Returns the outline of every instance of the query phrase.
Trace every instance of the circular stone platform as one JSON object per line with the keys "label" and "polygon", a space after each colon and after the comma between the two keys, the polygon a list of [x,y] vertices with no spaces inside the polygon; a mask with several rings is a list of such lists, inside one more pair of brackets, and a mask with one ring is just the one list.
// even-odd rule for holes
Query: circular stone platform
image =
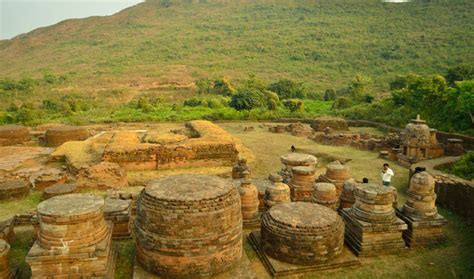
{"label": "circular stone platform", "polygon": [[262,243],[264,251],[270,256],[276,259],[294,264],[305,265],[311,265],[328,261],[336,257],[342,252],[344,240],[344,224],[340,216],[334,211],[321,205],[303,202],[295,202],[291,203],[282,203],[274,206],[262,216],[261,233]]}
{"label": "circular stone platform", "polygon": [[26,196],[29,194],[30,188],[29,183],[23,180],[7,180],[7,181],[0,183],[0,200],[18,199]]}
{"label": "circular stone platform", "polygon": [[137,243],[137,260],[148,271],[166,277],[210,276],[228,269],[240,259],[242,251],[242,219],[240,201],[240,195],[230,181],[214,176],[185,174],[161,178],[151,182],[140,195],[137,205],[137,217],[135,221],[135,227]]}
{"label": "circular stone platform", "polygon": [[74,193],[77,189],[77,186],[74,184],[57,184],[52,186],[51,186],[44,189],[43,194],[43,198],[44,200],[57,196],[63,195],[70,194]]}
{"label": "circular stone platform", "polygon": [[337,195],[336,188],[334,184],[321,182],[322,183],[315,183],[314,188],[314,190],[312,198],[313,203],[316,203],[325,206],[334,210],[336,210],[338,206],[338,199]]}
{"label": "circular stone platform", "polygon": [[54,147],[59,146],[68,141],[81,141],[87,139],[89,136],[88,130],[82,127],[72,126],[60,126],[51,128],[46,131],[46,140],[47,146]]}
{"label": "circular stone platform", "polygon": [[20,144],[30,140],[30,136],[28,128],[27,128],[23,126],[8,125],[4,126],[0,126],[0,146],[2,146]]}
{"label": "circular stone platform", "polygon": [[108,227],[105,222],[103,214],[104,202],[103,198],[89,194],[68,194],[54,197],[40,203],[37,208],[40,227],[38,239],[40,246],[46,249],[57,248],[63,248],[67,246],[69,251],[94,245],[106,238],[108,231]]}
{"label": "circular stone platform", "polygon": [[354,189],[355,202],[351,211],[356,218],[363,221],[374,223],[392,223],[395,219],[395,212],[393,208],[393,203],[394,197],[392,188],[370,183],[368,184],[361,184]]}

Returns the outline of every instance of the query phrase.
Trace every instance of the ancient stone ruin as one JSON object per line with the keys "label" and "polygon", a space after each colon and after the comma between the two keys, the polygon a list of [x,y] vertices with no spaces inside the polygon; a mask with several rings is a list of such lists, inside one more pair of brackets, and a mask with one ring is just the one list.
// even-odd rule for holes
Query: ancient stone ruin
{"label": "ancient stone ruin", "polygon": [[8,219],[6,220],[0,221],[0,239],[5,241],[11,244],[15,239],[14,224],[15,226],[14,219]]}
{"label": "ancient stone ruin", "polygon": [[355,200],[354,191],[358,184],[353,178],[346,180],[343,184],[343,186],[340,198],[340,209],[349,208],[351,208],[355,202]]}
{"label": "ancient stone ruin", "polygon": [[292,168],[292,176],[288,184],[290,188],[292,201],[304,201],[311,202],[312,197],[313,193],[313,189],[315,178],[315,171],[314,167],[310,166],[297,166]]}
{"label": "ancient stone ruin", "polygon": [[131,231],[130,224],[132,199],[106,199],[105,201],[104,214],[104,219],[113,223],[112,237],[114,240],[119,239],[127,239],[131,237]]}
{"label": "ancient stone ruin", "polygon": [[330,128],[332,130],[342,131],[346,131],[349,130],[347,122],[345,119],[336,117],[321,117],[314,119],[313,122],[312,121],[311,126],[315,132],[323,132],[326,128]]}
{"label": "ancient stone ruin", "polygon": [[245,174],[245,178],[242,180],[238,189],[241,199],[241,210],[243,219],[243,223],[244,227],[254,226],[259,224],[259,204],[258,191],[255,185],[251,181],[248,177],[248,174]]}
{"label": "ancient stone ruin", "polygon": [[19,199],[28,196],[30,189],[30,184],[27,182],[23,180],[8,180],[0,183],[0,200],[4,200]]}
{"label": "ancient stone ruin", "polygon": [[161,144],[143,143],[138,134],[130,131],[124,131],[116,132],[110,142],[106,147],[102,157],[104,161],[116,163],[127,170],[152,170],[178,167],[201,166],[213,166],[232,165],[237,161],[238,153],[233,137],[219,127],[208,121],[197,120],[186,123],[186,127],[189,138],[181,142],[163,145]]}
{"label": "ancient stone ruin", "polygon": [[465,150],[463,144],[463,140],[461,139],[453,138],[449,138],[448,137],[447,142],[445,149],[445,154],[449,156],[460,156],[464,154],[465,152]]}
{"label": "ancient stone ruin", "polygon": [[5,279],[9,279],[14,278],[13,273],[12,273],[10,268],[9,263],[10,245],[5,241],[1,239],[0,240],[0,278]]}
{"label": "ancient stone ruin", "polygon": [[104,202],[103,198],[87,194],[72,194],[61,196],[57,196],[42,202],[38,206],[38,212],[39,230],[37,239],[31,248],[26,258],[26,262],[31,266],[32,278],[112,278],[115,271],[115,262],[116,254],[112,244],[112,224],[105,221],[103,214]]}
{"label": "ancient stone ruin", "polygon": [[344,224],[340,216],[334,211],[322,206],[316,204],[300,202],[278,204],[273,207],[262,216],[261,233],[261,240],[264,252],[272,257],[282,261],[300,265],[311,265],[316,263],[327,262],[332,260],[342,253],[344,241]]}
{"label": "ancient stone ruin", "polygon": [[89,132],[85,128],[77,126],[56,126],[58,127],[53,127],[47,130],[45,134],[45,141],[46,145],[52,147],[56,147],[61,145],[66,142],[71,141],[81,141],[87,139],[89,136]]}
{"label": "ancient stone ruin", "polygon": [[355,202],[352,208],[340,210],[346,225],[345,236],[346,242],[358,256],[370,256],[398,251],[404,248],[405,244],[402,237],[402,232],[407,229],[407,225],[400,219],[396,217],[393,205],[393,195],[392,190],[387,187],[381,186],[374,184],[361,184],[354,190],[355,198]]}
{"label": "ancient stone ruin", "polygon": [[398,154],[398,159],[401,164],[408,166],[411,164],[429,159],[440,157],[444,154],[444,151],[440,144],[437,142],[435,129],[430,129],[428,125],[426,125],[426,121],[420,119],[419,114],[417,118],[412,120],[406,127],[404,131],[401,135],[402,138],[401,143],[401,153]]}
{"label": "ancient stone ruin", "polygon": [[293,167],[302,166],[315,167],[317,163],[317,158],[312,155],[300,153],[289,153],[284,155],[280,158],[282,165],[280,172],[284,183],[288,183],[292,176],[292,171]]}
{"label": "ancient stone ruin", "polygon": [[436,204],[435,181],[433,177],[428,172],[418,172],[412,176],[407,194],[407,199],[403,207],[397,210],[397,216],[407,223],[408,229],[402,233],[406,243],[409,247],[425,245],[442,242],[446,239],[442,229],[447,224],[447,220],[437,212]]}
{"label": "ancient stone ruin", "polygon": [[0,126],[0,146],[5,146],[21,144],[26,142],[30,140],[30,133],[28,129],[28,128],[21,126],[7,125],[5,126]]}
{"label": "ancient stone ruin", "polygon": [[139,198],[135,226],[137,250],[137,260],[142,267],[149,272],[166,277],[208,276],[219,273],[231,267],[242,257],[242,217],[239,193],[230,181],[213,176],[184,174],[161,178],[152,182],[142,192]]}
{"label": "ancient stone ruin", "polygon": [[77,191],[77,187],[76,185],[72,183],[67,183],[69,184],[58,184],[48,187],[47,188],[43,190],[43,198],[44,200],[57,196],[75,193]]}
{"label": "ancient stone ruin", "polygon": [[290,189],[288,185],[283,183],[283,178],[279,175],[272,175],[269,177],[271,184],[266,187],[264,196],[263,200],[264,200],[265,209],[267,210],[276,205],[282,203],[291,202]]}
{"label": "ancient stone ruin", "polygon": [[316,203],[329,208],[333,210],[336,210],[339,206],[339,199],[337,195],[336,188],[334,184],[328,183],[315,183],[314,188],[312,199],[312,203]]}
{"label": "ancient stone ruin", "polygon": [[247,164],[247,159],[243,158],[239,158],[238,163],[233,166],[232,171],[232,178],[235,179],[240,179],[244,178],[244,172],[248,172],[249,173],[248,175],[250,176],[250,168]]}
{"label": "ancient stone ruin", "polygon": [[339,198],[341,194],[344,182],[350,178],[349,168],[338,161],[333,161],[335,162],[329,163],[326,167],[326,172],[318,177],[316,181],[319,182],[325,182],[329,183],[334,184],[336,188],[337,196]]}

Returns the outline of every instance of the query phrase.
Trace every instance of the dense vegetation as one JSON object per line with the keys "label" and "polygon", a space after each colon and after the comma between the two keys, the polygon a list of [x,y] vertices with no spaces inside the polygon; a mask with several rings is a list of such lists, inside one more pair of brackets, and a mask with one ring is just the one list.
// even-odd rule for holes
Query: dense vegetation
{"label": "dense vegetation", "polygon": [[474,151],[468,151],[467,153],[462,156],[460,160],[451,165],[443,167],[442,170],[446,172],[451,173],[462,178],[470,180],[474,179]]}

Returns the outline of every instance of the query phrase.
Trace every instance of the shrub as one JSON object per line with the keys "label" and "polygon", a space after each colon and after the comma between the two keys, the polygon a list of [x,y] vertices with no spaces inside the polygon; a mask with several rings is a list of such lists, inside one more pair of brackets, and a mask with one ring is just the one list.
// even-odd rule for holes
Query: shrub
{"label": "shrub", "polygon": [[202,100],[199,98],[189,98],[191,99],[186,99],[183,104],[185,106],[190,107],[194,107],[201,106],[202,104]]}
{"label": "shrub", "polygon": [[280,80],[270,85],[269,85],[268,89],[273,92],[277,93],[280,98],[283,99],[289,99],[298,98],[302,99],[306,97],[304,90],[303,84],[287,79],[280,79]]}
{"label": "shrub", "polygon": [[280,104],[280,100],[277,94],[273,92],[269,91],[264,91],[265,96],[267,101],[267,108],[270,110],[277,110]]}
{"label": "shrub", "polygon": [[284,106],[289,110],[292,112],[304,112],[304,103],[302,100],[296,99],[289,99],[284,101]]}
{"label": "shrub", "polygon": [[446,81],[453,87],[456,81],[460,81],[474,79],[474,67],[470,65],[464,64],[463,65],[459,65],[453,68],[449,69],[445,77]]}
{"label": "shrub", "polygon": [[474,151],[471,150],[466,153],[460,160],[453,164],[452,171],[454,174],[460,177],[467,179],[474,179]]}
{"label": "shrub", "polygon": [[351,107],[353,104],[353,103],[349,98],[345,97],[338,97],[335,101],[332,108],[335,109],[343,109]]}
{"label": "shrub", "polygon": [[256,89],[252,88],[243,88],[236,93],[231,99],[230,106],[237,110],[250,110],[256,108],[261,108],[265,106],[266,102],[264,94],[260,91]]}
{"label": "shrub", "polygon": [[224,96],[230,96],[234,95],[236,91],[232,84],[226,79],[224,78],[220,79],[218,79],[214,81],[214,84],[212,89],[212,93]]}
{"label": "shrub", "polygon": [[323,96],[324,101],[332,101],[336,99],[336,90],[332,88],[328,89],[327,89],[324,94],[324,98]]}

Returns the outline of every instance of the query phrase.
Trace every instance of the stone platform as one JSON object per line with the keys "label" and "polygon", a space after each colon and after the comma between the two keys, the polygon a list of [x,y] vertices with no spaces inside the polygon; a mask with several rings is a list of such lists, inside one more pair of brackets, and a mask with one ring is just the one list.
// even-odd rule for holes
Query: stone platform
{"label": "stone platform", "polygon": [[446,237],[443,232],[443,228],[448,222],[444,217],[438,214],[430,219],[425,219],[408,216],[404,215],[400,208],[396,210],[397,216],[404,221],[408,225],[408,229],[403,232],[403,237],[408,247],[414,247],[430,245],[446,242]]}
{"label": "stone platform", "polygon": [[372,256],[391,253],[403,250],[406,247],[402,237],[402,232],[407,229],[407,225],[401,219],[397,218],[391,223],[386,223],[378,224],[364,221],[354,218],[352,214],[350,213],[351,209],[342,209],[340,212],[346,224],[345,235],[345,242],[359,257]]}
{"label": "stone platform", "polygon": [[25,181],[21,180],[7,180],[7,181],[0,183],[0,200],[5,200],[20,199],[24,197],[28,196],[30,190],[29,183]]}
{"label": "stone platform", "polygon": [[270,274],[274,277],[296,275],[312,272],[326,270],[330,270],[338,268],[343,268],[360,265],[360,262],[354,254],[350,250],[345,247],[342,250],[341,254],[336,258],[329,262],[319,263],[311,265],[297,265],[280,261],[269,256],[265,253],[261,242],[260,231],[256,230],[249,234],[248,239],[256,252],[260,260]]}

